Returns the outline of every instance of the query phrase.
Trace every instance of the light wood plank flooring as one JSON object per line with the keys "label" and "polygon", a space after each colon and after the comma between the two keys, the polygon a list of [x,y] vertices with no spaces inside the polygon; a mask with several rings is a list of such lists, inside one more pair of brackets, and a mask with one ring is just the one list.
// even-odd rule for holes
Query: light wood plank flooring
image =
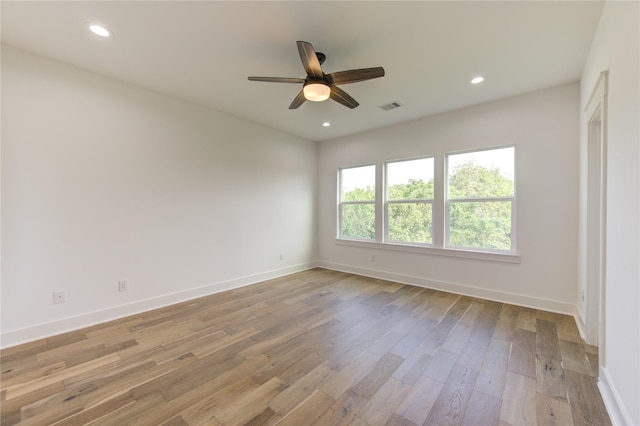
{"label": "light wood plank flooring", "polygon": [[396,425],[592,425],[605,426],[611,424],[596,386],[597,349],[582,343],[572,317],[321,269],[312,270],[6,349],[1,352],[1,425],[126,425]]}

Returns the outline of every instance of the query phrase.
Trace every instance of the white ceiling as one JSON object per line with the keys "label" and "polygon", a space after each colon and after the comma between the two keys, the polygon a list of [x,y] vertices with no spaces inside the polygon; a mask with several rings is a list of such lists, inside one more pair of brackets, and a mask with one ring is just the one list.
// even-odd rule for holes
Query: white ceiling
{"label": "white ceiling", "polygon": [[[130,83],[190,101],[311,140],[320,141],[527,92],[579,80],[603,4],[599,1],[472,1],[412,2],[320,1],[275,2],[163,1],[49,1],[39,2],[1,1],[2,42]],[[353,111],[331,100],[319,103],[307,102],[295,111],[287,108],[300,89],[299,85],[248,81],[246,76],[306,77],[296,49],[296,40],[308,41],[328,58],[322,67],[325,73],[349,69],[382,66],[387,73],[383,78],[340,86],[361,103]],[[102,23],[116,35],[110,39],[102,39],[88,32],[87,22]],[[473,87],[468,81],[478,73],[487,77],[484,83]],[[379,106],[396,101],[403,107],[384,112]],[[325,119],[333,124],[328,129],[320,126]]]}

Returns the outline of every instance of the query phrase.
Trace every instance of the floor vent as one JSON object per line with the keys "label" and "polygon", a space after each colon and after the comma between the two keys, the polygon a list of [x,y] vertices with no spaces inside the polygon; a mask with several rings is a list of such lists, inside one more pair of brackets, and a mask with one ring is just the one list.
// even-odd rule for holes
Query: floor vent
{"label": "floor vent", "polygon": [[399,107],[402,105],[398,102],[391,102],[391,103],[384,105],[383,104],[380,108],[386,111],[394,109]]}

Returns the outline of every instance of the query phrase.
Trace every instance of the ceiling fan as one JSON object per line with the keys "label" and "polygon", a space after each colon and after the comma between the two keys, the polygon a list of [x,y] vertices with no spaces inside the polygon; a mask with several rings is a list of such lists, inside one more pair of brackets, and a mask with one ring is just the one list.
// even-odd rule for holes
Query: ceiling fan
{"label": "ceiling fan", "polygon": [[314,101],[323,101],[330,98],[347,107],[352,109],[360,105],[355,99],[337,86],[344,84],[363,81],[385,76],[384,68],[380,67],[357,69],[337,72],[326,74],[322,71],[321,66],[327,57],[322,53],[315,51],[310,43],[303,41],[297,41],[297,46],[302,63],[307,74],[307,78],[265,77],[247,77],[252,81],[256,81],[303,84],[303,88],[290,104],[289,109],[296,109],[307,100]]}

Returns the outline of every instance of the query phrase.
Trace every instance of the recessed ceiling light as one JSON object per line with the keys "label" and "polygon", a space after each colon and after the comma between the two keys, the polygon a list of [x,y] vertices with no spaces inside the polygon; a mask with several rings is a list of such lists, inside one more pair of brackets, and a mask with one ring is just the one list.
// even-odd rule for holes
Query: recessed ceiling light
{"label": "recessed ceiling light", "polygon": [[326,121],[322,123],[322,126],[325,127],[330,127],[331,125],[331,123],[327,121]]}
{"label": "recessed ceiling light", "polygon": [[90,31],[97,35],[101,37],[111,37],[112,33],[106,28],[100,25],[96,24],[89,24],[89,27]]}
{"label": "recessed ceiling light", "polygon": [[477,76],[471,80],[471,84],[478,84],[483,82],[484,81],[484,77],[480,76]]}

